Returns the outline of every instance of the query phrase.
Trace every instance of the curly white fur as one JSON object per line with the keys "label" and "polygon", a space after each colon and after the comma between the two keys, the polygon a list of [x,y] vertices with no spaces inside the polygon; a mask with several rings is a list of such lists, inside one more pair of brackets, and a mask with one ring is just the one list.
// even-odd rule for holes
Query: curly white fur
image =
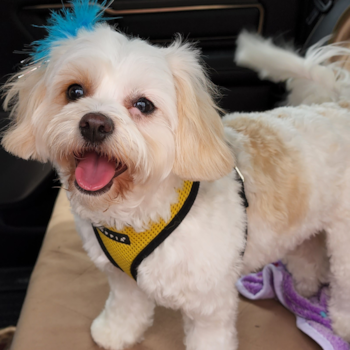
{"label": "curly white fur", "polygon": [[238,38],[237,43],[237,50],[235,56],[235,60],[238,65],[250,68],[256,70],[262,79],[269,79],[276,82],[287,81],[287,87],[290,92],[286,104],[296,106],[302,104],[307,104],[337,101],[350,98],[350,88],[349,84],[350,76],[350,72],[344,69],[343,70],[344,62],[350,54],[350,49],[342,43],[338,43],[322,46],[326,42],[328,38],[324,39],[310,47],[303,58],[291,49],[285,49],[278,47],[273,44],[271,39],[263,39],[262,37],[243,31]]}
{"label": "curly white fur", "polygon": [[[280,108],[266,113],[232,114],[225,116],[223,125],[212,97],[215,92],[199,63],[198,51],[178,40],[168,48],[158,48],[138,39],[131,39],[105,25],[97,25],[93,32],[80,31],[75,39],[65,41],[53,49],[51,60],[19,79],[15,76],[7,85],[6,109],[12,106],[13,123],[5,134],[2,143],[9,152],[26,159],[30,158],[52,162],[57,169],[70,200],[84,247],[97,266],[107,274],[111,289],[105,308],[92,324],[92,336],[99,345],[107,349],[121,350],[142,339],[144,331],[152,325],[154,303],[183,311],[187,350],[237,349],[236,319],[238,299],[234,284],[241,273],[257,269],[267,263],[284,257],[322,229],[326,230],[332,291],[330,309],[334,330],[350,341],[350,264],[348,256],[350,217],[350,115],[346,85],[349,81],[348,73],[331,65],[319,66],[319,56],[311,55],[307,62],[290,52],[284,52],[259,39],[244,34],[240,39],[238,56],[253,56],[259,43],[259,60],[249,63],[277,81],[289,78],[310,79],[309,68],[312,81],[328,88],[333,102],[318,105]],[[131,225],[139,231],[160,218],[167,220],[170,215],[170,204],[176,201],[176,189],[185,178],[201,182],[199,192],[192,209],[177,229],[139,266],[137,283],[114,267],[105,256],[94,235],[91,224],[121,227]],[[116,130],[102,143],[94,146],[97,153],[123,160],[129,170],[114,179],[110,190],[97,196],[84,193],[75,186],[75,154],[84,149],[86,143],[79,129],[79,121],[88,112],[104,113],[113,121]],[[241,254],[245,244],[246,213],[239,195],[240,185],[232,169],[237,164],[245,178],[245,188],[249,203],[247,248],[243,260]],[[141,96],[150,99],[157,108],[151,115],[144,115],[135,109],[132,101]],[[85,87],[88,95],[74,102],[66,100],[67,86],[76,83]],[[344,78],[342,88],[334,89],[340,76]],[[284,57],[282,64],[275,50]],[[304,275],[298,279],[308,285]]]}

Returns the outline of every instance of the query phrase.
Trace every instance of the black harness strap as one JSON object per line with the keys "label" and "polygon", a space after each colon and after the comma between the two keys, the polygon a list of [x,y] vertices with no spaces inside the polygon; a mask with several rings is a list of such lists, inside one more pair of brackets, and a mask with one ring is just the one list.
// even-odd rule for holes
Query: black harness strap
{"label": "black harness strap", "polygon": [[[237,179],[240,183],[241,184],[241,188],[239,192],[239,194],[243,202],[245,208],[246,210],[249,206],[248,200],[247,200],[244,187],[244,181],[242,176],[240,172],[236,166],[235,169],[235,170],[237,174]],[[247,241],[248,233],[248,223],[246,224],[245,235],[245,246],[241,254],[242,258],[244,255]]]}
{"label": "black harness strap", "polygon": [[184,204],[180,210],[166,227],[144,248],[134,260],[131,266],[131,272],[135,280],[137,279],[137,269],[143,260],[151,254],[160,244],[164,242],[167,237],[179,226],[186,216],[192,207],[194,203],[198,193],[200,185],[200,182],[193,182],[192,188],[190,193]]}

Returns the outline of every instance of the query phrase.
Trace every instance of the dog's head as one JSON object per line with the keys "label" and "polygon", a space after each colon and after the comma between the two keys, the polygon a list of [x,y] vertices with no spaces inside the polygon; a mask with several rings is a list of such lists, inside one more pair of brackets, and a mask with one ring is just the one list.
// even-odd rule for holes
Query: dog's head
{"label": "dog's head", "polygon": [[7,151],[25,159],[35,159],[43,162],[51,161],[57,169],[65,187],[83,201],[88,197],[99,203],[112,199],[121,200],[136,187],[159,183],[172,173],[183,179],[200,180],[216,180],[231,171],[233,164],[232,157],[224,140],[223,129],[212,95],[214,90],[200,64],[198,51],[187,44],[177,40],[167,48],[155,47],[142,40],[125,36],[104,23],[97,23],[92,30],[80,29],[76,36],[59,41],[52,46],[49,59],[34,63],[12,79],[7,85],[5,109],[11,108],[13,122],[3,137],[2,144]]}

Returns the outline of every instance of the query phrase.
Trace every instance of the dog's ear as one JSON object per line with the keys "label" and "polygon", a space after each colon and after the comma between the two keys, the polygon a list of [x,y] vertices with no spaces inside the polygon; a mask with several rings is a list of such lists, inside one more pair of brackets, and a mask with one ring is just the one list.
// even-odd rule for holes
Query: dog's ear
{"label": "dog's ear", "polygon": [[39,68],[32,66],[11,78],[2,88],[5,98],[3,107],[5,111],[11,111],[10,115],[11,121],[9,128],[3,133],[3,137],[1,141],[2,146],[10,153],[24,159],[32,159],[44,161],[37,152],[33,125],[35,117],[35,113],[43,100],[45,95],[45,90],[43,80],[44,71]]}
{"label": "dog's ear", "polygon": [[199,62],[199,51],[193,48],[188,44],[182,44],[180,40],[176,40],[172,45],[165,50],[167,58],[173,74],[177,96],[178,124],[175,137],[176,139],[176,152],[173,172],[184,179],[199,181],[203,180],[208,181],[219,179],[227,174],[232,170],[234,162],[230,151],[224,139],[224,132],[222,123],[218,112],[218,108],[215,103],[212,96],[215,92],[215,88],[209,80]]}

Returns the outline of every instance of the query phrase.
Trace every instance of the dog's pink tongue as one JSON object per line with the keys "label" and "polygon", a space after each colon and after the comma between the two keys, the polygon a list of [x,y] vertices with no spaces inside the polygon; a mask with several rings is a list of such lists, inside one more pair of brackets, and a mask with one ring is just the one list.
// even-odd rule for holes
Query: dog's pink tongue
{"label": "dog's pink tongue", "polygon": [[76,168],[75,173],[75,177],[77,182],[80,187],[88,191],[96,191],[104,187],[111,181],[115,174],[115,161],[110,161],[105,157],[99,155],[95,152],[87,152],[79,162]]}

